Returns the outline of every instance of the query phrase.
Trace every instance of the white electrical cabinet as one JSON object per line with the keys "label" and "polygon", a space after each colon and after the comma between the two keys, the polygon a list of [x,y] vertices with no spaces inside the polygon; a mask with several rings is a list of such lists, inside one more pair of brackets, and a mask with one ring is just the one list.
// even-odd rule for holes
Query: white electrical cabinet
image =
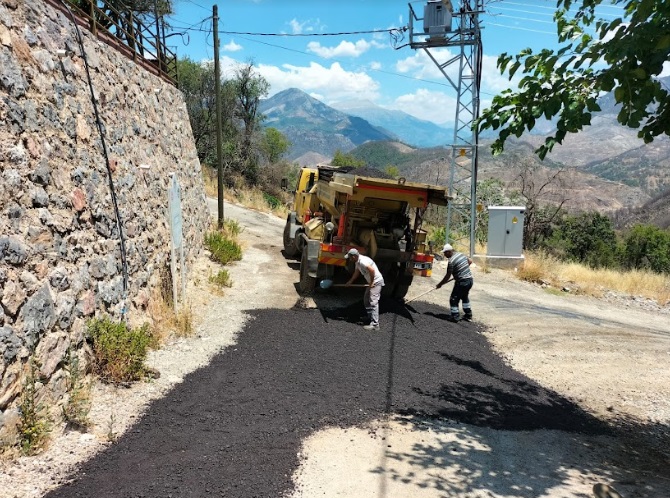
{"label": "white electrical cabinet", "polygon": [[523,239],[523,233],[525,210],[525,206],[489,206],[488,211],[489,215],[488,228],[487,256],[518,257],[522,257]]}
{"label": "white electrical cabinet", "polygon": [[429,0],[424,7],[424,17],[423,21],[424,33],[432,35],[439,35],[451,31],[452,21],[452,11],[440,0]]}

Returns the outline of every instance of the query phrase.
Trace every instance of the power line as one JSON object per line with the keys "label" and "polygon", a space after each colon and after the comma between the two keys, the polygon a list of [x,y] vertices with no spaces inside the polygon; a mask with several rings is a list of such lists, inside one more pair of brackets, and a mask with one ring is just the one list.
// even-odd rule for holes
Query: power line
{"label": "power line", "polygon": [[200,5],[192,0],[183,0],[198,7],[209,12],[211,11],[211,8],[203,7],[205,6]]}
{"label": "power line", "polygon": [[[509,8],[499,6],[495,6],[494,9],[502,10],[512,12],[516,12],[530,14],[534,15],[541,16],[553,17],[554,14],[546,12],[542,12],[536,11]],[[608,17],[613,19],[619,17],[615,14],[607,13],[599,13],[598,16],[601,17]]]}
{"label": "power line", "polygon": [[539,20],[528,18],[514,16],[510,16],[505,14],[491,14],[497,17],[508,18],[527,21],[550,24],[555,24],[555,22],[553,21]]}
{"label": "power line", "polygon": [[519,30],[532,32],[551,35],[556,35],[556,32],[551,32],[538,30],[527,28],[510,26],[491,22],[486,21],[486,25],[491,25],[505,28],[515,30]]}
{"label": "power line", "polygon": [[[254,43],[257,43],[288,51],[297,53],[311,57],[316,57],[326,61],[341,62],[336,59],[329,59],[320,55],[306,52],[262,41],[241,37],[241,39]],[[380,73],[421,82],[447,87],[451,89],[451,85],[431,80],[424,79],[384,70],[381,69],[369,68],[368,71]]]}
{"label": "power line", "polygon": [[[302,33],[298,34],[290,33],[274,33],[252,32],[247,32],[227,31],[219,30],[218,34],[236,35],[257,36],[282,37],[314,37],[339,36],[365,34],[390,33],[400,31],[406,31],[405,27],[400,28],[389,28],[381,30],[369,30],[345,32],[323,33]],[[210,31],[202,28],[198,29],[191,27],[174,26],[175,28],[196,31]]]}

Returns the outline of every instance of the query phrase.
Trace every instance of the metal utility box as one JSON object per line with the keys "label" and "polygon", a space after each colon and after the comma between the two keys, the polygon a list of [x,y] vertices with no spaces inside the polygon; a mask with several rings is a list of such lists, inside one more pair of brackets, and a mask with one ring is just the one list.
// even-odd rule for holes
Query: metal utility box
{"label": "metal utility box", "polygon": [[424,17],[423,21],[424,25],[424,33],[432,35],[442,35],[451,30],[452,24],[452,12],[442,0],[429,0],[424,7]]}
{"label": "metal utility box", "polygon": [[523,233],[525,210],[525,206],[488,206],[489,215],[488,228],[487,256],[522,257]]}

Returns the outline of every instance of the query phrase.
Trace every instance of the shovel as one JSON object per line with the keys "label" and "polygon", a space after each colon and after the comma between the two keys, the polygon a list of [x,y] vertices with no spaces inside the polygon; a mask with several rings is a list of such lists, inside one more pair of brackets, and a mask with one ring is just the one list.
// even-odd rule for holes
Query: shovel
{"label": "shovel", "polygon": [[[319,284],[322,289],[327,289],[331,287],[346,287],[348,286],[345,284],[334,284],[332,280],[327,279],[323,279]],[[347,287],[367,287],[369,285],[367,284],[352,284]]]}

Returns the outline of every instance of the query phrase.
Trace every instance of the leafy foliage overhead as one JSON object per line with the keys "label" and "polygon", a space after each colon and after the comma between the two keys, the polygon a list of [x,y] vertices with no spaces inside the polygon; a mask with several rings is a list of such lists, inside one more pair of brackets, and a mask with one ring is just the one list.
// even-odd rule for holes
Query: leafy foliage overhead
{"label": "leafy foliage overhead", "polygon": [[498,58],[498,67],[503,74],[508,69],[510,80],[519,70],[523,76],[519,85],[519,91],[506,90],[494,98],[491,107],[483,112],[478,124],[481,129],[501,130],[492,147],[494,153],[502,152],[506,139],[513,135],[519,137],[526,129],[531,130],[539,118],[558,118],[556,131],[535,152],[543,159],[556,143],[562,143],[567,133],[576,133],[591,123],[592,113],[600,110],[597,100],[602,92],[613,92],[616,103],[620,105],[618,123],[638,130],[638,135],[646,143],[663,134],[670,135],[670,99],[668,90],[658,78],[670,54],[670,3],[666,0],[612,0],[606,3],[622,4],[624,15],[613,20],[603,20],[597,16],[596,9],[604,0],[557,0],[557,10],[554,16],[561,48],[557,50],[544,49],[535,54],[529,47],[514,56],[504,53]]}

